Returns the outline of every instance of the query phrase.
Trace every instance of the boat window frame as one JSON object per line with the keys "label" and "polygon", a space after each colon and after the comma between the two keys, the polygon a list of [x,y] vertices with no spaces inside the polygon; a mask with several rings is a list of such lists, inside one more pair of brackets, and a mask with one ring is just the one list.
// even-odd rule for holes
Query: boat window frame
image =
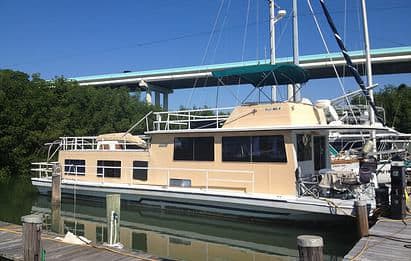
{"label": "boat window frame", "polygon": [[[223,136],[221,142],[221,146],[222,162],[234,162],[265,163],[288,163],[287,159],[285,143],[284,135],[266,135],[244,136]],[[278,147],[274,150],[276,151],[278,150],[282,153],[282,157],[275,157],[271,159],[260,156],[255,156],[259,153],[254,149],[258,140],[271,138],[278,141],[276,141]],[[227,141],[234,141],[236,140],[240,142],[237,144],[241,146],[241,150],[245,153],[239,157],[232,157],[225,153],[228,149],[227,146],[235,146],[235,143],[228,144]],[[233,148],[230,149],[233,150]]]}
{"label": "boat window frame", "polygon": [[[305,133],[298,133],[297,135],[296,133],[297,161],[312,161],[313,159],[313,135]],[[304,141],[305,138],[306,140],[308,136],[309,137],[309,141]]]}
{"label": "boat window frame", "polygon": [[[198,136],[196,137],[174,137],[173,160],[176,161],[215,161],[215,136]],[[186,143],[186,145],[180,147],[185,147],[186,151],[179,151],[178,143],[182,144]]]}
{"label": "boat window frame", "polygon": [[[133,160],[133,170],[132,174],[133,176],[133,180],[146,181],[148,180],[148,161],[138,160]],[[143,166],[136,166],[136,163],[144,163]]]}
{"label": "boat window frame", "polygon": [[[122,162],[119,160],[97,160],[97,176],[103,177],[103,171],[104,173],[104,178],[121,178],[121,172],[122,166],[121,168]],[[108,166],[104,163],[106,163],[109,162],[114,163],[112,162],[120,163],[119,166]],[[99,162],[103,162],[103,164],[104,165],[100,166]],[[114,172],[117,172],[118,170],[118,175]],[[105,169],[104,170],[104,171],[101,170]],[[113,173],[110,172],[113,171]],[[108,170],[109,172],[106,171]]]}
{"label": "boat window frame", "polygon": [[[85,176],[86,165],[86,161],[83,159],[64,159],[64,174],[66,175],[70,175]],[[73,167],[75,167],[75,171],[71,171],[69,170]],[[80,164],[75,164],[78,163]]]}

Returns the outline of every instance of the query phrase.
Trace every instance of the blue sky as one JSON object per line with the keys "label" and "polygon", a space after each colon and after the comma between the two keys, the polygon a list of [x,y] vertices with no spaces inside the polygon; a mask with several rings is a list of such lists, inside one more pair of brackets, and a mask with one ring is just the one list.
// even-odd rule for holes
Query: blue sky
{"label": "blue sky", "polygon": [[[29,73],[39,73],[46,79],[61,75],[68,77],[120,72],[127,70],[135,71],[248,60],[269,57],[268,30],[268,0],[158,0],[89,1],[47,0],[37,1],[1,0],[0,5],[1,15],[0,68],[20,70]],[[411,46],[411,2],[403,0],[368,0],[368,10],[371,44],[372,48]],[[360,9],[360,0],[327,0],[327,4],[338,28],[350,50],[357,50],[363,48]],[[325,51],[308,8],[306,0],[299,0],[300,24],[300,55],[324,53]],[[194,90],[176,91],[170,98],[170,107],[204,105],[215,106],[216,88],[198,88]],[[310,81],[303,89],[303,95],[313,100],[341,95],[341,90],[335,79]],[[291,17],[287,16],[277,25],[277,57],[292,56],[291,32],[292,26]],[[246,96],[250,88],[236,86],[220,89],[220,106],[233,106],[236,102],[232,93],[242,97]],[[383,86],[387,84],[411,83],[411,74],[376,76],[374,81]],[[333,52],[338,50],[322,14],[317,0],[311,0],[323,31],[327,36],[327,42]],[[276,0],[277,5],[291,13],[291,0]],[[346,89],[357,89],[352,79],[344,79]],[[193,100],[186,100],[193,92]],[[215,23],[215,32],[211,33]],[[284,97],[284,90],[279,93]]]}

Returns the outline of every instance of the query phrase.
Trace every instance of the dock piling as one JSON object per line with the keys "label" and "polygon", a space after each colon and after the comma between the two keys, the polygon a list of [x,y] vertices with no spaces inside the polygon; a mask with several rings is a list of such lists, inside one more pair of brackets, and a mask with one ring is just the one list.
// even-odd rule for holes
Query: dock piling
{"label": "dock piling", "polygon": [[61,201],[61,167],[59,163],[55,163],[52,167],[52,205],[60,205]]}
{"label": "dock piling", "polygon": [[108,238],[108,243],[111,245],[118,243],[120,238],[120,194],[110,194],[106,195],[106,214],[107,218]]}
{"label": "dock piling", "polygon": [[297,260],[304,261],[323,261],[323,241],[322,237],[318,236],[310,235],[301,235],[297,237],[297,243],[299,254],[299,259]]}
{"label": "dock piling", "polygon": [[369,226],[368,217],[367,202],[363,200],[362,200],[355,201],[356,216],[358,232],[360,238],[365,237],[369,235]]}
{"label": "dock piling", "polygon": [[21,218],[23,225],[23,232],[22,236],[23,244],[23,252],[24,260],[32,260],[37,261],[41,259],[41,239],[42,223],[43,221],[41,216],[33,214],[31,215],[26,215]]}

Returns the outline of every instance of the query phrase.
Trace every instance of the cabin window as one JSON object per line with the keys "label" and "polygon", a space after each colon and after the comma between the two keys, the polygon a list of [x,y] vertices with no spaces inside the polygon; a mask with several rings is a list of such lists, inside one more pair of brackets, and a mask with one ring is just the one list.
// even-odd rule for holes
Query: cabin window
{"label": "cabin window", "polygon": [[100,144],[99,147],[100,150],[109,150],[110,149],[109,144]]}
{"label": "cabin window", "polygon": [[311,135],[303,134],[298,134],[297,137],[297,157],[298,161],[307,161],[312,160],[312,137]]}
{"label": "cabin window", "polygon": [[251,162],[251,137],[249,136],[245,136],[243,137],[222,137],[222,160],[225,161],[234,161],[247,162]]}
{"label": "cabin window", "polygon": [[138,180],[147,181],[147,172],[148,162],[146,161],[133,161],[133,179]]}
{"label": "cabin window", "polygon": [[251,157],[253,162],[287,162],[286,157],[284,139],[284,137],[280,135],[274,136],[258,136],[252,137],[252,153]]}
{"label": "cabin window", "polygon": [[65,174],[72,175],[85,175],[85,160],[73,159],[65,159],[64,166],[64,170]]}
{"label": "cabin window", "polygon": [[121,174],[121,161],[114,161],[102,160],[98,160],[97,163],[97,175],[100,176],[104,175],[104,177],[111,177],[120,178]]}
{"label": "cabin window", "polygon": [[123,145],[121,144],[115,144],[115,149],[118,150],[123,150]]}
{"label": "cabin window", "polygon": [[184,160],[205,161],[214,161],[214,137],[176,137],[174,140],[174,160]]}
{"label": "cabin window", "polygon": [[287,162],[285,150],[284,137],[281,135],[276,135],[272,136],[251,136],[229,137],[222,137],[222,160],[225,161],[248,162]]}

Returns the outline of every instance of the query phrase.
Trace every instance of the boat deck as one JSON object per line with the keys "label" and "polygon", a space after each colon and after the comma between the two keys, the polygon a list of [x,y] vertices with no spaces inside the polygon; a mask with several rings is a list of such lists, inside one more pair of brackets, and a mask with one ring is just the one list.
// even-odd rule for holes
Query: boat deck
{"label": "boat deck", "polygon": [[[145,260],[143,261],[165,260],[140,252],[135,252],[122,249],[123,250],[116,249],[94,244],[84,245],[77,245],[60,242],[54,238],[58,235],[48,232],[42,232],[42,247],[46,252],[46,260],[57,260],[61,261],[68,260],[97,260],[101,261],[122,260]],[[0,221],[0,260],[23,260],[22,226],[8,223]]]}
{"label": "boat deck", "polygon": [[374,260],[372,261],[384,260],[409,261],[411,254],[411,215],[408,215],[404,221],[388,219],[380,219],[369,231],[370,235],[359,240],[351,250],[344,258],[344,260]]}

